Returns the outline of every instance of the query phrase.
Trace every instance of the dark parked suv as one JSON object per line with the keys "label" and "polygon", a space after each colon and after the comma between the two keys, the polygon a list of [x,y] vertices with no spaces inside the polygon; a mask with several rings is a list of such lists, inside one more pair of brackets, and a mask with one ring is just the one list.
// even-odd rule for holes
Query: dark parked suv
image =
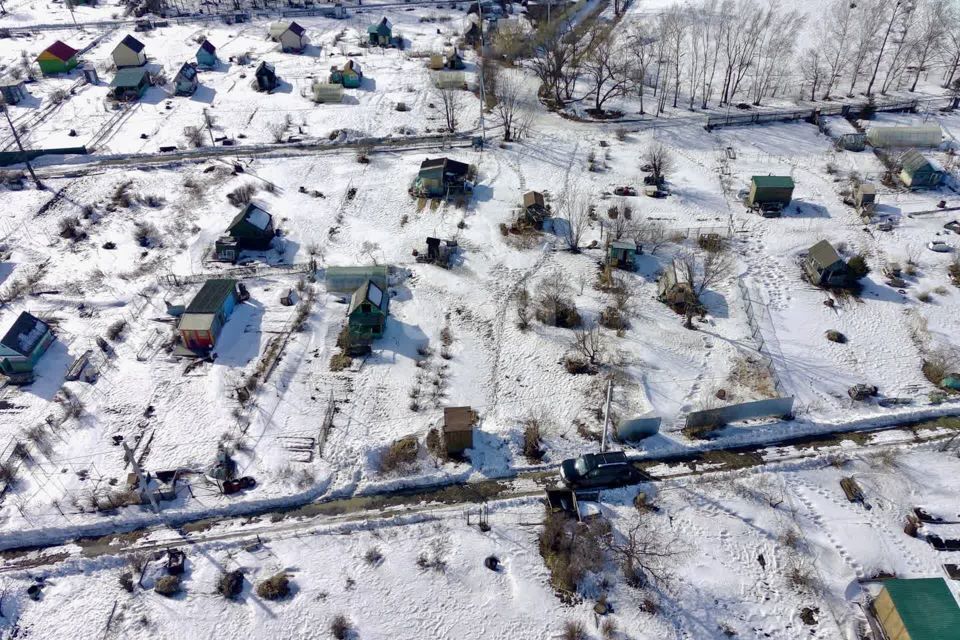
{"label": "dark parked suv", "polygon": [[574,459],[568,459],[562,462],[560,472],[562,482],[571,489],[586,488],[610,488],[624,486],[644,481],[648,478],[628,461],[624,452],[617,451],[595,454],[586,454]]}

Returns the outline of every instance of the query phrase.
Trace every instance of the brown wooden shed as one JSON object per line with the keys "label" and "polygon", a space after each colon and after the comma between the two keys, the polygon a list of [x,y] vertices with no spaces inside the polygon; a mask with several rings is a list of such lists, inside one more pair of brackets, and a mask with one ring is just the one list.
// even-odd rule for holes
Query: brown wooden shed
{"label": "brown wooden shed", "polygon": [[465,450],[473,447],[473,434],[478,415],[471,407],[446,407],[444,411],[443,435],[445,448],[448,455],[460,455]]}

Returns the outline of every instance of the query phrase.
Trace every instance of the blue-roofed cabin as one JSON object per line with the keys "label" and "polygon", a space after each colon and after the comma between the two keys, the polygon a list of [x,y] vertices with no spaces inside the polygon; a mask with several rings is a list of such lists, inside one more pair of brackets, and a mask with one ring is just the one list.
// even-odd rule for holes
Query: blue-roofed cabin
{"label": "blue-roofed cabin", "polygon": [[199,67],[209,69],[214,68],[220,63],[216,51],[216,47],[208,40],[204,40],[196,52],[196,60]]}
{"label": "blue-roofed cabin", "polygon": [[0,370],[9,375],[24,374],[32,373],[35,366],[55,338],[54,334],[47,323],[26,312],[22,312],[12,326],[0,341]]}
{"label": "blue-roofed cabin", "polygon": [[197,68],[194,64],[188,63],[184,63],[181,67],[174,79],[175,91],[176,95],[192,95],[196,90],[198,86],[198,77]]}

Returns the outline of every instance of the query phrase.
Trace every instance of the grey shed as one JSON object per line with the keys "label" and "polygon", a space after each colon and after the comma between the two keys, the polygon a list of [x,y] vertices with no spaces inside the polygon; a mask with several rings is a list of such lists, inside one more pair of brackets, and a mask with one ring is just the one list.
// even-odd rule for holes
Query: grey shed
{"label": "grey shed", "polygon": [[834,248],[828,241],[822,240],[809,249],[807,256],[803,263],[803,267],[811,281],[815,284],[829,286],[845,286],[849,281],[849,274],[847,265]]}

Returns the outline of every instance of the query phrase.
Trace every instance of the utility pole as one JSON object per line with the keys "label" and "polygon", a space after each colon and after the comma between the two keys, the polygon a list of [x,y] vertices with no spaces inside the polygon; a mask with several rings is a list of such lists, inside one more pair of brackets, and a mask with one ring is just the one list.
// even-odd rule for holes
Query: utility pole
{"label": "utility pole", "polygon": [[26,166],[38,190],[43,190],[44,186],[35,173],[23,147],[18,133],[10,117],[8,109],[6,105],[0,105],[0,110],[2,110],[10,127],[19,151],[24,155]]}
{"label": "utility pole", "polygon": [[205,122],[211,141],[211,145],[214,146],[216,145],[212,131],[212,118],[208,113],[207,108],[203,108],[203,114]]}
{"label": "utility pole", "polygon": [[604,421],[602,433],[601,448],[601,453],[606,452],[607,446],[607,436],[612,390],[612,377],[608,381],[608,382],[604,415]]}
{"label": "utility pole", "polygon": [[480,100],[481,100],[480,117],[482,148],[486,146],[486,139],[484,113],[486,107],[485,92],[485,86],[483,75],[483,58],[484,40],[483,25],[482,4],[483,0],[478,0],[479,38],[480,43],[478,72]]}

